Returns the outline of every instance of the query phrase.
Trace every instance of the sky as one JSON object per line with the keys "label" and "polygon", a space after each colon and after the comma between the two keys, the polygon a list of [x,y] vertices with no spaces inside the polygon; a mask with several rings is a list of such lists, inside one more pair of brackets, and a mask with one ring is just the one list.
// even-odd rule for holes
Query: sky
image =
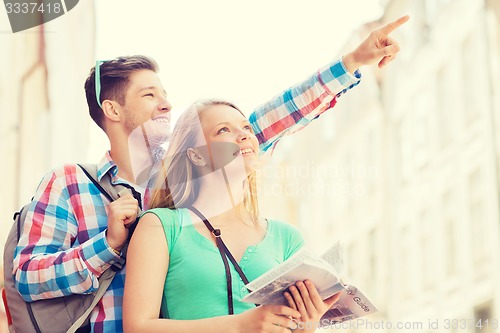
{"label": "sky", "polygon": [[313,0],[309,1],[285,0],[254,0],[250,1],[230,0],[185,0],[181,1],[149,0],[138,1],[128,0],[95,0],[97,17],[97,59],[109,59],[119,55],[146,54],[156,59],[160,66],[160,76],[174,106],[174,111],[181,111],[195,99],[218,97],[233,100],[247,113],[293,84],[304,79],[321,66],[337,58],[339,48],[343,46],[354,28],[365,22],[377,19],[383,14],[378,0]]}
{"label": "sky", "polygon": [[[123,55],[142,54],[152,56],[160,64],[160,76],[173,106],[173,119],[192,102],[201,98],[223,98],[235,102],[246,114],[295,83],[300,82],[318,69],[341,56],[339,51],[351,36],[354,29],[364,23],[380,18],[383,12],[378,0],[256,0],[249,1],[233,0],[94,0],[96,15],[96,59],[104,60]],[[95,161],[101,158],[103,148],[108,146],[107,139],[97,126],[91,126],[86,160]],[[57,39],[72,16],[85,0],[79,4],[66,15],[46,24],[47,38]],[[6,13],[0,16],[1,44],[5,41],[14,40],[16,36],[11,34]],[[35,30],[29,30],[20,34],[31,33]],[[87,29],[92,25],[85,22]]]}

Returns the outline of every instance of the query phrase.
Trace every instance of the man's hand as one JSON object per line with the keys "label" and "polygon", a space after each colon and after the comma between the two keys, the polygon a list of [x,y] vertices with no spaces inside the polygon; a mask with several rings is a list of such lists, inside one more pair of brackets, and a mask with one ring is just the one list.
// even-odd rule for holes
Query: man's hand
{"label": "man's hand", "polygon": [[388,35],[409,20],[409,16],[403,16],[403,17],[371,32],[369,36],[356,48],[343,57],[343,61],[348,71],[352,73],[360,67],[364,65],[369,65],[378,61],[378,67],[381,68],[386,65],[395,58],[400,49],[398,43]]}
{"label": "man's hand", "polygon": [[129,192],[111,203],[109,206],[108,217],[108,228],[106,238],[109,245],[116,250],[120,250],[127,239],[128,235],[128,232],[127,228],[129,224],[134,222],[136,219],[138,211],[138,201]]}

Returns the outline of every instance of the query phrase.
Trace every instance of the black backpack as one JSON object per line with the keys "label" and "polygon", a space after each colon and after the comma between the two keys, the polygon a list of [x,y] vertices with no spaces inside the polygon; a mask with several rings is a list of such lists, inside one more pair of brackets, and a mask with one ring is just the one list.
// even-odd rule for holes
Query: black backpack
{"label": "black backpack", "polygon": [[[25,302],[15,287],[14,278],[12,274],[14,254],[17,245],[23,228],[29,204],[27,204],[18,212],[14,216],[14,223],[7,238],[4,250],[4,269],[5,291],[8,309],[12,319],[12,324],[9,328],[11,332],[22,333],[53,333],[74,332],[81,327],[89,324],[89,315],[108,288],[116,273],[123,268],[125,263],[127,244],[122,250],[122,258],[116,262],[99,277],[99,289],[91,294],[75,294],[68,296],[51,299],[39,300],[32,302]],[[86,175],[109,201],[113,201],[119,197],[118,193],[125,188],[132,189],[124,185],[112,185],[109,174],[104,176],[99,183],[97,179],[97,165],[78,165]],[[135,225],[130,230],[129,240]],[[134,196],[137,200],[137,194],[134,190]]]}

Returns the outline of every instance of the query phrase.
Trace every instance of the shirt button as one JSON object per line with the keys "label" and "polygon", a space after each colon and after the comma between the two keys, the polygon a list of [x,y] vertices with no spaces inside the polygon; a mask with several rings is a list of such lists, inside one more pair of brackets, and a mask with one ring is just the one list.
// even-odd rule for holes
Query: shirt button
{"label": "shirt button", "polygon": [[110,265],[112,265],[116,262],[112,260],[111,262],[110,260]]}
{"label": "shirt button", "polygon": [[246,291],[246,289],[247,288],[243,287],[241,289],[242,292]]}
{"label": "shirt button", "polygon": [[243,257],[243,260],[246,260],[244,261],[248,260],[248,257],[244,256],[246,257]]}
{"label": "shirt button", "polygon": [[251,248],[247,251],[250,253],[254,252],[253,251]]}

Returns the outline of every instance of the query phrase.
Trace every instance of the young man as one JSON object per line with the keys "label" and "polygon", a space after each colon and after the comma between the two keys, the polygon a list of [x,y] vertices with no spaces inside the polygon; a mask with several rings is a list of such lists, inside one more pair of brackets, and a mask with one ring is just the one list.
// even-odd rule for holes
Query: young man
{"label": "young man", "polygon": [[[136,195],[128,194],[111,203],[104,198],[78,167],[73,164],[49,172],[42,180],[30,206],[14,262],[14,271],[17,288],[24,299],[29,302],[74,294],[90,293],[98,288],[98,277],[120,258],[122,247],[128,236],[127,225],[135,220],[139,208],[148,209],[150,170],[163,156],[160,145],[167,140],[170,129],[170,105],[165,91],[156,73],[158,68],[154,61],[144,56],[123,57],[97,64],[91,71],[85,85],[86,95],[91,117],[104,131],[109,139],[111,148],[98,164],[98,178],[109,175],[113,183],[125,184],[135,189]],[[359,83],[360,74],[355,69],[376,62],[382,67],[393,59],[399,50],[398,44],[387,35],[408,20],[406,16],[375,31],[353,51],[345,55],[342,59],[322,68],[304,82],[292,87],[257,109],[249,118],[263,151],[274,148],[279,139],[302,128],[326,110],[334,106],[339,96]],[[125,269],[122,269],[116,276],[102,299],[91,314],[89,332],[122,332],[122,303]]]}

